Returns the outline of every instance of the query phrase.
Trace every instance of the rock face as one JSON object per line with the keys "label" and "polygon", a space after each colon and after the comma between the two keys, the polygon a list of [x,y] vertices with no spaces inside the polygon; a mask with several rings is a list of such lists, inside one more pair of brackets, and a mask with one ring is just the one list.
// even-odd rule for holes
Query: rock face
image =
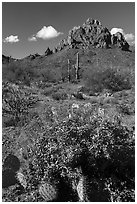
{"label": "rock face", "polygon": [[6,56],[2,54],[2,64],[7,64],[16,60],[17,59],[15,59],[10,56]]}
{"label": "rock face", "polygon": [[45,52],[45,56],[51,55],[53,53],[52,50],[50,50],[49,46]]}
{"label": "rock face", "polygon": [[19,170],[20,166],[20,162],[18,158],[14,155],[10,154],[11,155],[8,155],[4,161],[3,168],[6,169],[11,169],[15,172],[17,172]]}
{"label": "rock face", "polygon": [[68,37],[60,42],[58,46],[53,50],[55,50],[54,53],[60,51],[66,47],[71,48],[76,48],[74,49],[80,48],[85,49],[89,47],[91,45],[96,48],[109,48],[114,45],[122,49],[123,50],[127,50],[129,49],[129,45],[124,38],[124,37],[121,32],[120,34],[119,32],[114,35],[112,35],[106,27],[103,27],[100,21],[89,18],[82,26],[74,27],[73,29],[69,31]]}
{"label": "rock face", "polygon": [[121,34],[123,33],[118,32],[117,33],[112,35],[111,37],[111,41],[112,45],[116,45],[117,46],[123,50],[126,50],[124,51],[129,50],[129,45],[126,41],[123,35]]}

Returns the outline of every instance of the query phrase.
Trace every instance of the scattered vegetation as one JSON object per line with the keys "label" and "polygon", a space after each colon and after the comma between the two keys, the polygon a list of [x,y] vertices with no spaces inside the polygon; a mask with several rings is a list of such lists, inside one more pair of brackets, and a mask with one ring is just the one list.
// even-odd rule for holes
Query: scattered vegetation
{"label": "scattered vegetation", "polygon": [[[73,65],[76,63],[76,55],[79,49],[72,49],[65,51],[61,51],[45,58],[41,56],[30,61],[26,58],[21,61],[13,62],[9,65],[4,64],[3,71],[2,99],[3,105],[3,136],[2,141],[3,161],[6,161],[6,171],[3,163],[3,175],[10,178],[10,172],[14,180],[14,185],[3,187],[2,198],[4,202],[42,202],[47,199],[51,199],[50,201],[66,202],[70,201],[75,202],[79,201],[77,186],[82,176],[84,179],[83,187],[88,201],[93,202],[135,202],[135,131],[134,116],[135,110],[134,91],[134,66],[133,53],[127,53],[113,49],[103,50],[97,49],[92,52],[85,51],[79,52],[80,77],[80,81],[75,81]],[[16,180],[17,172],[13,172],[12,165],[7,158],[8,155],[14,155],[19,158],[20,164],[18,172],[25,176],[26,187],[21,186]],[[68,84],[67,67],[67,60],[70,60],[70,71],[71,79]],[[52,193],[48,192],[51,188]]]}
{"label": "scattered vegetation", "polygon": [[65,92],[61,91],[58,91],[52,94],[52,98],[55,100],[64,100],[68,98],[67,94]]}
{"label": "scattered vegetation", "polygon": [[3,116],[8,115],[8,116],[10,119],[7,124],[4,125],[9,126],[9,124],[12,120],[12,125],[14,125],[16,126],[21,122],[25,121],[27,118],[29,113],[29,109],[33,107],[36,103],[38,99],[37,97],[34,97],[29,94],[28,93],[21,90],[17,85],[13,85],[7,82],[5,83],[3,83],[2,92],[2,97],[3,103],[2,110]]}
{"label": "scattered vegetation", "polygon": [[123,72],[119,70],[111,69],[112,68],[103,69],[99,68],[99,69],[95,67],[95,68],[92,69],[92,73],[89,69],[85,74],[85,81],[86,79],[85,87],[85,91],[88,91],[90,95],[94,95],[96,93],[101,92],[105,89],[107,89],[111,92],[115,92],[125,90],[123,89],[129,90],[127,89],[131,89],[132,85],[130,79],[130,72]]}

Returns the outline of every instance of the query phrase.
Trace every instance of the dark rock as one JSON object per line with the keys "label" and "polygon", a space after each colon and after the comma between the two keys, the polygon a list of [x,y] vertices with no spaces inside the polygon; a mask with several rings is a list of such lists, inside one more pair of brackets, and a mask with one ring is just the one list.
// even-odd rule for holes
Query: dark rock
{"label": "dark rock", "polygon": [[52,50],[50,50],[49,46],[45,52],[45,56],[51,55],[53,53]]}
{"label": "dark rock", "polygon": [[19,170],[20,166],[20,162],[18,158],[14,155],[10,154],[11,155],[8,155],[4,161],[3,168],[6,169],[11,169],[15,172],[17,172]]}
{"label": "dark rock", "polygon": [[128,51],[129,49],[129,45],[125,39],[122,33],[118,32],[117,33],[112,35],[111,38],[111,44],[115,46],[117,46],[123,50]]}
{"label": "dark rock", "polygon": [[17,184],[15,183],[19,183],[18,182],[16,178],[16,173],[11,169],[5,169],[7,170],[3,170],[2,173],[2,188],[9,188],[7,187]]}
{"label": "dark rock", "polygon": [[16,61],[16,59],[15,59],[10,56],[6,56],[2,54],[2,64],[8,64],[8,63]]}

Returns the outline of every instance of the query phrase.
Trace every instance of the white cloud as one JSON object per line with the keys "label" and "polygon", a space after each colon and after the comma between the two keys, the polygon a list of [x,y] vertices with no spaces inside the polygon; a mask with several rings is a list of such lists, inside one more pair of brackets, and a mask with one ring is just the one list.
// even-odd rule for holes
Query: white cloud
{"label": "white cloud", "polygon": [[37,41],[36,37],[33,35],[33,36],[28,38],[28,41]]}
{"label": "white cloud", "polygon": [[110,32],[111,32],[111,36],[112,35],[116,33],[119,32],[123,34],[124,34],[124,32],[122,28],[112,28]]}
{"label": "white cloud", "polygon": [[58,32],[56,29],[51,26],[46,26],[48,27],[44,26],[42,26],[44,27],[40,30],[34,35],[31,36],[33,37],[29,37],[28,40],[31,41],[37,41],[37,38],[40,38],[45,40],[57,37],[62,34],[64,34],[62,32]]}
{"label": "white cloud", "polygon": [[112,33],[110,34],[114,34],[118,32],[122,33],[124,35],[125,39],[130,45],[134,45],[135,43],[135,37],[132,33],[128,34],[126,34],[122,28],[112,28],[110,32]]}
{"label": "white cloud", "polygon": [[41,38],[45,40],[48,39],[57,37],[62,34],[64,33],[59,32],[56,30],[51,26],[45,27],[47,26],[43,26],[43,28],[39,31],[37,32],[36,36],[37,38]]}
{"label": "white cloud", "polygon": [[135,36],[131,33],[129,34],[125,34],[124,36],[126,40],[130,45],[134,45],[135,43]]}
{"label": "white cloud", "polygon": [[8,43],[12,43],[19,42],[18,36],[16,36],[10,35],[10,36],[5,38],[3,41],[4,42]]}

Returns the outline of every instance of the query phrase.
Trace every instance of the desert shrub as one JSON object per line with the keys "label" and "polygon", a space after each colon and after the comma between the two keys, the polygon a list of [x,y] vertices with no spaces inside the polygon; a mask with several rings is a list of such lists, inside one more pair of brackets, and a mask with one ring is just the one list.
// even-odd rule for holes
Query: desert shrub
{"label": "desert shrub", "polygon": [[73,93],[73,95],[76,99],[81,100],[83,100],[84,99],[82,93],[78,91],[75,93]]}
{"label": "desert shrub", "polygon": [[67,99],[68,96],[67,96],[66,92],[62,91],[59,91],[52,93],[52,98],[55,100],[63,100]]}
{"label": "desert shrub", "polygon": [[37,189],[40,181],[49,180],[58,186],[58,185],[64,177],[66,183],[70,184],[77,179],[76,169],[81,167],[83,175],[87,177],[88,181],[87,190],[88,198],[91,202],[94,201],[134,201],[134,183],[135,169],[134,136],[134,132],[124,126],[116,119],[115,121],[111,122],[104,118],[103,112],[99,110],[97,114],[88,115],[89,111],[86,113],[82,112],[81,109],[77,108],[78,109],[69,120],[59,122],[45,132],[43,137],[39,138],[36,142],[33,158],[30,164],[29,178],[31,188]]}
{"label": "desert shrub", "polygon": [[99,103],[99,99],[97,97],[93,96],[90,98],[90,103],[93,104],[98,104]]}
{"label": "desert shrub", "polygon": [[36,98],[38,97],[34,97],[29,93],[24,93],[26,92],[18,88],[20,87],[13,84],[7,82],[3,82],[2,91],[2,103],[3,101],[2,108],[2,112],[3,116],[9,117],[9,115],[14,122],[14,125],[16,125],[20,122],[26,121],[24,120],[27,119],[29,113],[29,109],[33,107],[36,103],[38,99]]}
{"label": "desert shrub", "polygon": [[119,107],[120,112],[125,115],[131,115],[132,113],[131,107],[127,104],[120,104]]}
{"label": "desert shrub", "polygon": [[132,85],[131,86],[130,79],[130,73],[128,72],[119,71],[114,69],[107,68],[103,69],[99,68],[94,68],[91,70],[87,70],[85,74],[84,72],[85,84],[85,91],[90,92],[90,95],[95,95],[93,94],[97,92],[101,92],[104,90],[102,89],[107,89],[113,92],[122,91],[120,90],[126,89],[130,89]]}
{"label": "desert shrub", "polygon": [[55,87],[53,86],[45,88],[42,92],[43,95],[48,96],[53,94],[59,91],[59,89],[56,85]]}
{"label": "desert shrub", "polygon": [[61,80],[61,73],[59,69],[55,69],[51,68],[53,69],[42,69],[39,74],[40,74],[40,77],[43,82],[53,82],[53,83],[57,82]]}
{"label": "desert shrub", "polygon": [[34,69],[28,64],[24,65],[16,62],[13,62],[11,63],[5,67],[3,69],[3,80],[6,80],[13,83],[18,83],[20,81],[25,85],[30,86],[31,81],[35,78],[37,77],[37,73],[36,73],[35,69]]}
{"label": "desert shrub", "polygon": [[107,97],[105,97],[103,101],[103,104],[117,104],[118,102],[119,101],[115,98],[111,96]]}

